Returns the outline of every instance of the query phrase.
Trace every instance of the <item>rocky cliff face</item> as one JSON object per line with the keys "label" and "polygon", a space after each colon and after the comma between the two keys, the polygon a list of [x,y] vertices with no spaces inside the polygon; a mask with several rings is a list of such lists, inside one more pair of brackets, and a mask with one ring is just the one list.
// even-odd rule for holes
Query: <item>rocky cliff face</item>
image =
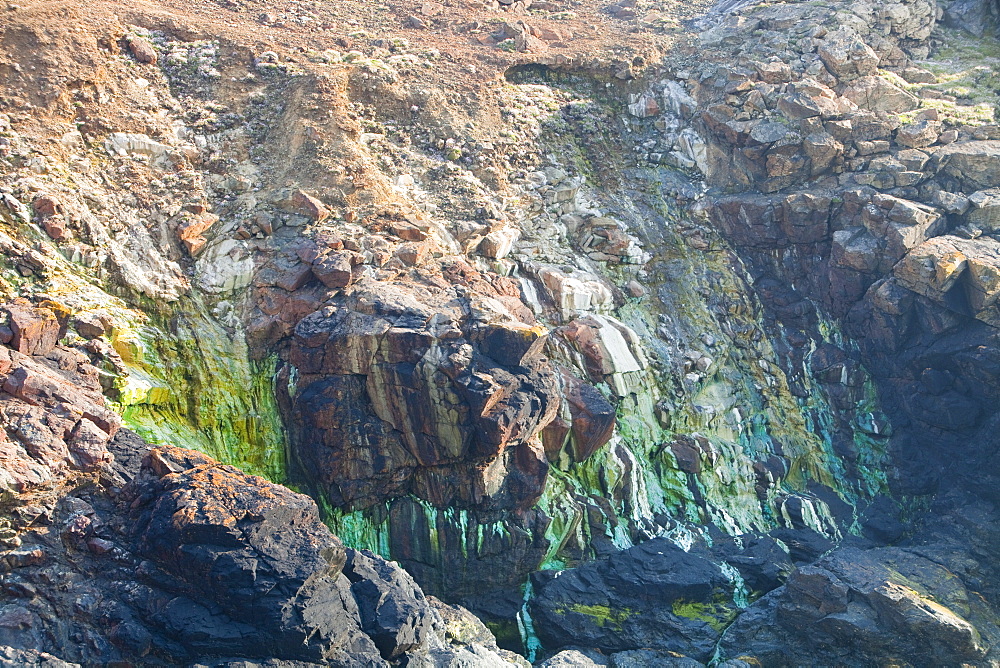
{"label": "rocky cliff face", "polygon": [[0,185],[3,403],[6,569],[0,641],[11,661],[140,662],[298,662],[340,665],[501,665],[517,661],[472,614],[423,593],[470,607],[507,646],[539,660],[574,644],[582,651],[547,664],[667,665],[666,661],[831,665],[989,663],[996,660],[995,432],[998,258],[993,209],[1000,184],[989,2],[911,0],[892,3],[721,3],[713,7],[580,4],[577,15],[553,3],[398,7],[403,23],[352,5],[276,8],[247,2],[133,9],[36,5],[8,10],[0,32]]}
{"label": "rocky cliff face", "polygon": [[428,665],[471,660],[483,665],[509,665],[487,629],[469,613],[428,598],[401,568],[369,552],[346,548],[321,522],[313,500],[192,451],[170,447],[153,448],[126,429],[104,403],[94,358],[58,344],[61,324],[52,310],[21,301],[3,307],[9,318],[2,411],[7,438],[4,443],[4,604],[0,612],[2,639],[10,665],[70,665],[54,659],[91,664],[124,661],[167,665],[197,661],[223,665],[250,660],[298,661],[298,665],[376,666],[403,659]]}

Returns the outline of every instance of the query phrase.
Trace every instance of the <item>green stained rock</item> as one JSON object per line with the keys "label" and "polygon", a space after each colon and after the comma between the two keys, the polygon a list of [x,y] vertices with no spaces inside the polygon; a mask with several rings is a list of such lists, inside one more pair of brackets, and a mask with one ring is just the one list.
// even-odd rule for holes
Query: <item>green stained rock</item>
{"label": "green stained rock", "polygon": [[129,370],[129,375],[121,380],[116,403],[127,425],[152,443],[170,444],[200,450],[226,463],[277,482],[287,479],[285,435],[274,392],[277,359],[273,357],[251,362],[241,332],[229,332],[216,321],[205,314],[206,306],[192,301],[179,304],[176,311],[168,315],[153,315],[148,321],[128,330],[115,330],[112,341]]}

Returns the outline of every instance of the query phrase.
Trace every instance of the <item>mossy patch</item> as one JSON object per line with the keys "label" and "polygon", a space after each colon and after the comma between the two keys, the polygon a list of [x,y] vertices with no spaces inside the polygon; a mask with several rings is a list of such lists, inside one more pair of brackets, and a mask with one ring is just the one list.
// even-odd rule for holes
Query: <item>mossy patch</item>
{"label": "mossy patch", "polygon": [[621,633],[624,623],[636,613],[628,608],[613,608],[609,606],[598,605],[572,604],[566,607],[556,608],[555,613],[563,615],[573,613],[584,615],[592,619],[595,624],[602,628],[609,628]]}
{"label": "mossy patch", "polygon": [[704,622],[716,631],[721,633],[735,618],[739,612],[737,608],[727,603],[722,596],[717,596],[715,601],[710,603],[690,601],[679,599],[672,602],[671,611],[677,617]]}
{"label": "mossy patch", "polygon": [[498,645],[501,648],[516,652],[520,654],[525,652],[524,644],[517,623],[513,621],[504,621],[492,622],[486,621],[485,624],[495,637]]}
{"label": "mossy patch", "polygon": [[113,333],[112,343],[131,371],[112,406],[122,413],[124,423],[149,441],[197,449],[223,462],[278,483],[287,479],[285,434],[275,395],[274,380],[277,357],[251,362],[241,334],[228,332],[216,322],[204,315],[205,306],[197,303],[183,303],[169,316],[154,314],[148,321]]}

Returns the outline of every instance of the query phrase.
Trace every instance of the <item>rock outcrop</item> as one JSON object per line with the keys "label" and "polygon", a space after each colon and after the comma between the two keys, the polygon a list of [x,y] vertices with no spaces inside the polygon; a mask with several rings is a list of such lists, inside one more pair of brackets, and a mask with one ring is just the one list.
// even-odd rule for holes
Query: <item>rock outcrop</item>
{"label": "rock outcrop", "polygon": [[381,665],[402,661],[437,663],[462,660],[468,665],[509,666],[484,626],[471,635],[451,634],[446,618],[479,625],[471,615],[428,599],[405,571],[373,554],[345,548],[321,521],[314,500],[190,450],[150,446],[120,426],[120,418],[104,403],[99,346],[73,348],[57,344],[65,324],[58,304],[36,306],[26,299],[4,304],[8,345],[0,348],[3,482],[2,570],[6,600],[0,611],[3,660],[15,665],[71,665],[113,661],[180,663],[196,661],[278,660],[342,666]]}
{"label": "rock outcrop", "polygon": [[426,293],[422,303],[412,289],[362,280],[331,305],[303,319],[297,326],[290,359],[298,372],[292,417],[299,430],[295,455],[334,505],[360,508],[410,493],[438,507],[528,508],[540,497],[548,467],[538,435],[559,410],[560,400],[554,370],[542,353],[546,330],[515,320],[495,297],[459,295],[454,289]]}
{"label": "rock outcrop", "polygon": [[[19,649],[47,649],[59,657],[88,664],[98,660],[166,662],[298,661],[309,665],[378,666],[402,661],[467,660],[469,665],[508,666],[485,627],[474,638],[462,640],[450,634],[444,617],[466,614],[426,598],[409,575],[376,555],[345,548],[319,520],[318,508],[311,499],[217,462],[198,452],[163,446],[150,451],[125,487],[92,486],[60,499],[45,524],[49,531],[26,530],[19,552],[7,555],[6,579],[19,603],[7,605],[4,643]],[[74,584],[72,595],[39,597],[39,588],[54,580]],[[88,637],[87,644],[68,643],[71,637]],[[134,452],[136,442],[118,445]],[[13,623],[15,613],[23,616],[22,622]]]}
{"label": "rock outcrop", "polygon": [[804,660],[831,664],[884,661],[888,656],[912,663],[947,664],[959,661],[973,664],[982,663],[998,632],[990,610],[947,568],[921,555],[919,550],[885,548],[864,551],[845,547],[811,565],[796,569],[784,586],[761,599],[729,628],[721,643],[728,654],[749,654],[771,666],[796,665]]}
{"label": "rock outcrop", "polygon": [[[356,0],[285,8],[194,0],[200,27],[190,27],[183,7],[133,7],[122,25],[119,6],[9,6],[0,27],[0,436],[1,662],[499,666],[517,662],[475,616],[423,593],[469,604],[503,640],[553,665],[949,664],[997,663],[997,403],[1000,399],[1000,131],[993,120],[995,78],[967,45],[995,28],[996,3],[979,0],[864,2],[722,2],[690,24],[700,6],[548,2],[428,3],[394,27]],[[489,34],[492,13],[530,10]],[[948,73],[925,62],[950,43]]]}

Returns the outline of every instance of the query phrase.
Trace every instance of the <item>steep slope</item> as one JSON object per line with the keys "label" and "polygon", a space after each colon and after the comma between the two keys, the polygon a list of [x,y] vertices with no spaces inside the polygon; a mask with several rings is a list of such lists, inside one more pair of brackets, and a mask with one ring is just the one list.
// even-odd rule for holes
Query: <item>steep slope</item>
{"label": "steep slope", "polygon": [[[576,643],[610,653],[653,648],[703,661],[748,654],[763,662],[990,662],[995,641],[994,479],[996,252],[992,212],[997,184],[991,79],[972,59],[991,38],[962,33],[990,3],[723,3],[715,7],[530,3],[465,6],[168,2],[121,7],[38,2],[7,10],[0,32],[0,214],[11,346],[29,356],[77,356],[88,398],[57,394],[56,413],[107,405],[107,429],[88,416],[65,425],[58,457],[35,443],[16,410],[3,419],[12,449],[10,495],[23,508],[43,486],[51,523],[81,471],[104,481],[89,503],[133,559],[157,563],[153,581],[176,594],[220,586],[218,634],[204,636],[124,600],[142,630],[123,640],[104,635],[97,616],[74,621],[102,638],[77,655],[59,653],[72,628],[17,622],[6,644],[86,662],[148,655],[167,662],[204,656],[351,661],[502,661],[488,631],[472,633],[481,650],[441,629],[453,609],[426,602],[422,590],[473,609],[510,646],[537,658]],[[215,554],[234,537],[201,535],[232,523],[211,516],[221,503],[274,530],[307,525],[294,541],[338,543],[316,524],[317,512],[347,547],[344,576],[324,571],[308,554],[269,574],[303,623],[246,610],[238,600],[247,557]],[[74,451],[78,430],[106,443],[118,418],[149,442],[200,450],[224,465],[189,454],[147,459],[143,473],[121,493],[106,449]],[[156,543],[140,531],[178,498],[196,498],[206,523]],[[385,580],[422,622],[385,621],[364,599]],[[48,324],[43,352],[17,343],[22,313]],[[3,392],[30,406],[19,372],[12,366]],[[48,540],[28,521],[11,525],[11,540]],[[332,599],[336,588],[344,610],[314,612],[305,598]],[[138,472],[137,440],[111,450]],[[240,549],[261,551],[256,529],[240,529]],[[302,498],[247,473],[309,493],[320,510]],[[18,589],[29,613],[46,595]],[[48,547],[69,561],[79,544]],[[227,498],[232,485],[251,485],[254,492]]]}

